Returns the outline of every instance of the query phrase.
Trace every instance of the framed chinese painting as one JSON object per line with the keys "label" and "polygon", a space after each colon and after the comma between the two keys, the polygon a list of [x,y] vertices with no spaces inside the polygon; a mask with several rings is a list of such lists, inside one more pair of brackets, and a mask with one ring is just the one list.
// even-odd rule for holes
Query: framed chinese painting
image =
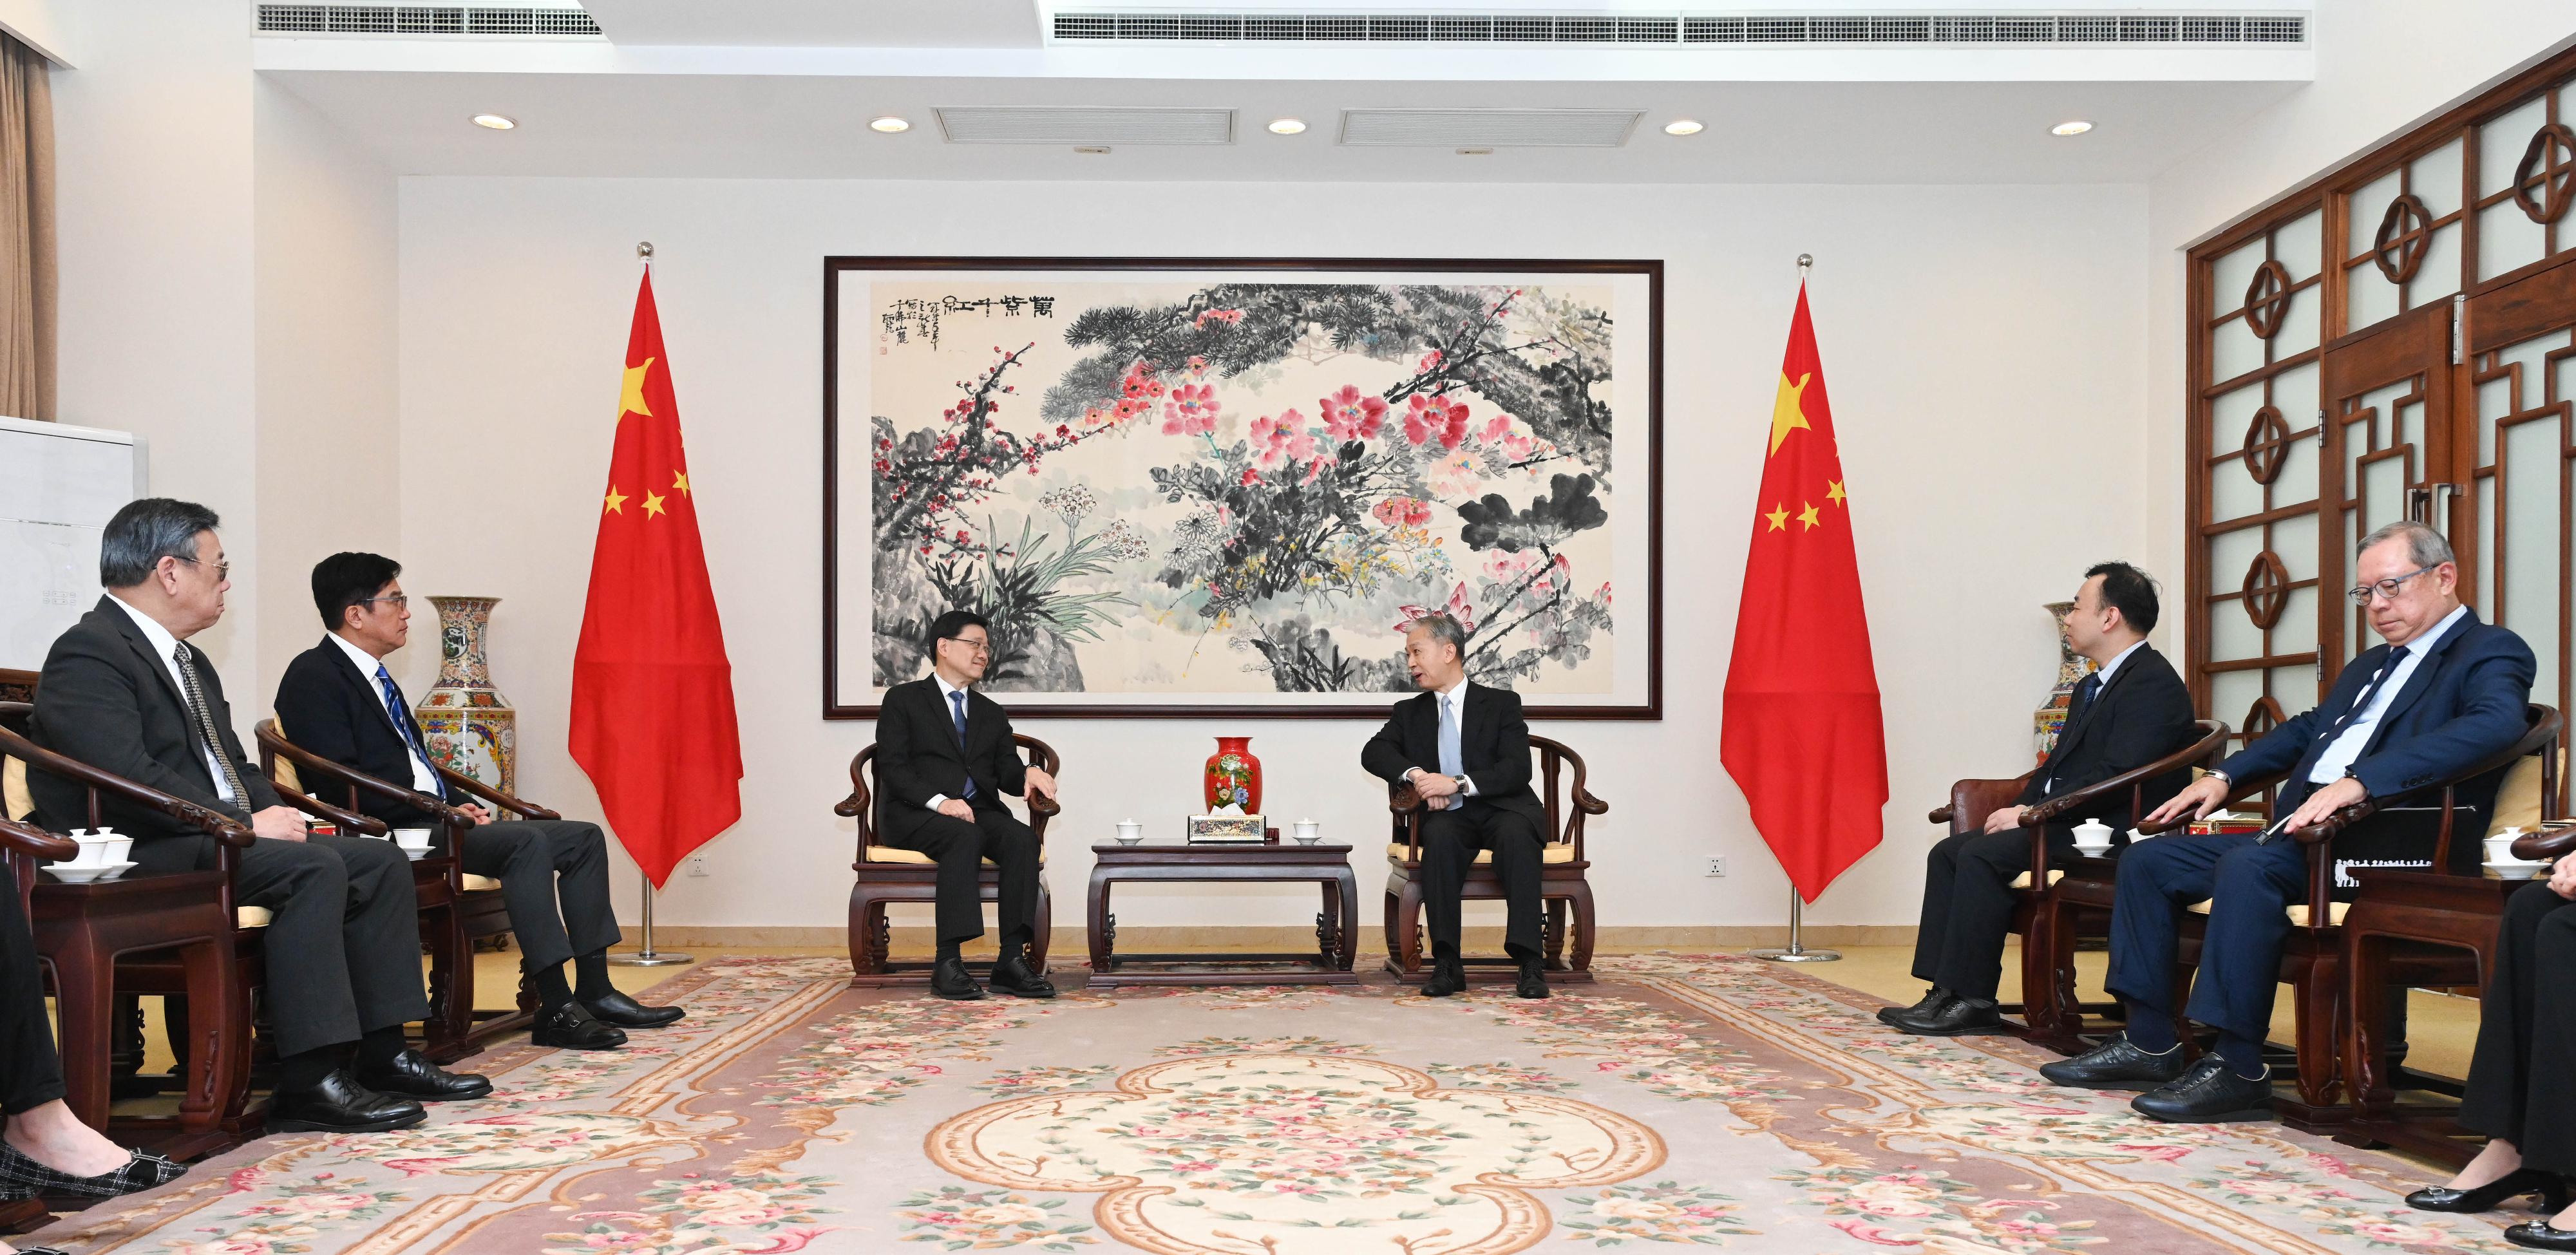
{"label": "framed chinese painting", "polygon": [[828,257],[824,267],[824,703],[826,718],[872,718],[884,689],[928,672],[927,624],[950,607],[986,615],[995,647],[985,686],[1031,717],[1374,716],[1412,686],[1403,661],[1402,624],[1436,610],[1460,619],[1472,678],[1519,692],[1533,718],[1660,718],[1661,262],[1655,261],[1124,259]]}

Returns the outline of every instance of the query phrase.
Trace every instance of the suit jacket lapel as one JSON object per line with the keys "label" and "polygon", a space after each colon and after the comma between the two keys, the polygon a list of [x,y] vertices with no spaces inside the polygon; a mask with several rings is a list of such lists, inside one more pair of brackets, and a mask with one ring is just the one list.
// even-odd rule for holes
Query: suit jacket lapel
{"label": "suit jacket lapel", "polygon": [[[147,671],[156,677],[181,714],[183,723],[192,723],[187,714],[188,706],[171,673],[172,661],[157,657],[141,631],[122,608],[109,605],[112,598],[103,597],[97,612],[109,617],[114,628],[144,663]],[[189,732],[192,737],[196,735],[196,729],[190,725]]]}
{"label": "suit jacket lapel", "polygon": [[2479,621],[2472,609],[2434,644],[2417,663],[2405,686],[2397,692],[2373,728],[2370,745],[2375,747],[2387,735],[2398,719],[2429,689],[2448,649]]}

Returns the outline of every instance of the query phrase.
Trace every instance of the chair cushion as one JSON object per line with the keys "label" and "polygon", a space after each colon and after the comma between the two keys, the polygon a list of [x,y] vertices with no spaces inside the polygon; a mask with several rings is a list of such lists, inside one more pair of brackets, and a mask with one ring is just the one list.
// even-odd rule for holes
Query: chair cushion
{"label": "chair cushion", "polygon": [[465,892],[496,891],[502,887],[501,882],[496,878],[464,872],[461,876],[461,887]]}
{"label": "chair cushion", "polygon": [[[2295,927],[2307,927],[2311,911],[2305,903],[2286,906],[2285,913],[2291,925]],[[2337,901],[2329,904],[2329,926],[2339,926],[2343,924],[2351,903]],[[2210,915],[2214,898],[2193,904],[2187,908],[2190,912],[2203,915]]]}
{"label": "chair cushion", "polygon": [[11,820],[22,821],[32,814],[34,807],[28,784],[26,763],[13,757],[5,760],[5,766],[0,766],[0,807]]}
{"label": "chair cushion", "polygon": [[[2543,761],[2538,755],[2529,755],[2519,760],[2508,769],[2500,783],[2492,808],[2492,821],[2484,836],[2499,835],[2511,827],[2529,831],[2536,829],[2543,820],[2541,789]],[[2559,752],[2559,765],[2562,775],[2566,765],[2566,752],[2562,748]]]}
{"label": "chair cushion", "polygon": [[[864,854],[864,861],[878,863],[933,865],[936,861],[925,853],[908,849],[878,845],[867,845]],[[987,867],[994,866],[993,860],[987,858],[980,861]],[[1041,854],[1040,865],[1042,870],[1046,864]]]}
{"label": "chair cushion", "polygon": [[273,918],[273,912],[268,908],[253,906],[237,906],[237,927],[246,929],[263,928],[269,925]]}
{"label": "chair cushion", "polygon": [[[2021,873],[2010,882],[2008,887],[2015,889],[2027,889],[2031,887],[2031,874],[2026,871]],[[2047,873],[2048,883],[2052,886],[2064,878],[2067,873],[2061,869],[2052,869]]]}
{"label": "chair cushion", "polygon": [[300,777],[292,761],[281,755],[273,760],[270,771],[272,783],[295,792],[304,792],[300,782]]}
{"label": "chair cushion", "polygon": [[[1573,844],[1562,842],[1548,842],[1543,845],[1542,856],[1543,865],[1569,864],[1575,861],[1575,852]],[[1409,847],[1406,843],[1394,842],[1387,845],[1387,855],[1392,863],[1401,864],[1406,860]],[[1492,853],[1489,849],[1478,852],[1474,862],[1479,865],[1491,865]]]}

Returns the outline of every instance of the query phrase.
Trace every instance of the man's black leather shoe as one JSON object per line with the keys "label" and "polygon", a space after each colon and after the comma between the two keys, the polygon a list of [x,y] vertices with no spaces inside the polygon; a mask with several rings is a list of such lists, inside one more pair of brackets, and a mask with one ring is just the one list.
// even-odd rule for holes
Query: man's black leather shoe
{"label": "man's black leather shoe", "polygon": [[301,1091],[277,1091],[271,1098],[266,1121],[268,1132],[316,1131],[338,1133],[389,1131],[409,1127],[425,1120],[426,1110],[414,1100],[378,1093],[359,1084],[343,1069],[335,1069],[309,1089]]}
{"label": "man's black leather shoe", "polygon": [[623,1030],[596,1017],[580,1001],[576,1000],[540,1013],[531,1030],[531,1044],[547,1047],[580,1050],[607,1050],[623,1046],[629,1038]]}
{"label": "man's black leather shoe", "polygon": [[2437,1186],[2415,1191],[2405,1197],[2406,1206],[2419,1210],[2461,1213],[2476,1213],[2492,1210],[2507,1199],[2526,1194],[2535,1195],[2541,1205],[2536,1210],[2553,1215],[2567,1207],[2570,1201],[2568,1181],[2557,1174],[2525,1167],[2486,1185],[2468,1189]]}
{"label": "man's black leather shoe", "polygon": [[934,994],[940,998],[952,1000],[978,1000],[986,997],[985,993],[968,972],[961,958],[944,958],[935,961],[931,977],[931,987]]}
{"label": "man's black leather shoe", "polygon": [[406,1048],[383,1066],[360,1066],[353,1070],[353,1078],[358,1084],[382,1094],[425,1102],[479,1099],[489,1095],[494,1087],[481,1075],[448,1073],[414,1049]]}
{"label": "man's black leather shoe", "polygon": [[1887,1018],[1894,1027],[1911,1034],[1933,1036],[1980,1035],[2004,1032],[2001,1017],[1995,1005],[1980,1005],[1963,997],[1950,997],[1929,1015],[1918,1015],[1909,1010],[1895,1012]]}
{"label": "man's black leather shoe", "polygon": [[2576,1230],[2557,1229],[2546,1220],[2516,1224],[2505,1229],[2503,1236],[2512,1244],[2537,1249],[2559,1251],[2576,1251]]}
{"label": "man's black leather shoe", "polygon": [[1012,955],[998,960],[992,967],[988,982],[992,989],[1018,997],[1040,999],[1051,999],[1057,997],[1057,990],[1047,979],[1030,968],[1024,958],[1018,955]]}
{"label": "man's black leather shoe", "polygon": [[2273,1119],[2272,1096],[2268,1066],[2262,1079],[2241,1078],[2219,1055],[2211,1054],[2198,1059],[2179,1080],[2135,1098],[2130,1106],[2138,1113],[2160,1121],[2180,1123],[2210,1123]]}
{"label": "man's black leather shoe", "polygon": [[2039,1073],[2054,1085],[2102,1089],[2150,1089],[2169,1084],[2184,1073],[2186,1065],[2179,1045],[2161,1054],[2149,1054],[2130,1043],[2123,1031],[2084,1055],[2043,1065]]}
{"label": "man's black leather shoe", "polygon": [[592,1017],[604,1023],[623,1029],[658,1028],[682,1019],[686,1011],[679,1007],[662,1007],[642,1005],[623,992],[613,990],[601,998],[579,1000]]}
{"label": "man's black leather shoe", "polygon": [[1421,989],[1423,996],[1436,998],[1452,996],[1466,990],[1466,981],[1462,960],[1457,958],[1436,959],[1433,962],[1431,975]]}
{"label": "man's black leather shoe", "polygon": [[1542,961],[1530,960],[1520,963],[1516,985],[1516,996],[1526,999],[1544,999],[1551,996]]}
{"label": "man's black leather shoe", "polygon": [[1903,1008],[1892,1006],[1880,1008],[1875,1014],[1880,1022],[1896,1026],[1899,1016],[1923,1017],[1935,1014],[1955,997],[1946,991],[1935,988],[1928,991],[1918,1003]]}

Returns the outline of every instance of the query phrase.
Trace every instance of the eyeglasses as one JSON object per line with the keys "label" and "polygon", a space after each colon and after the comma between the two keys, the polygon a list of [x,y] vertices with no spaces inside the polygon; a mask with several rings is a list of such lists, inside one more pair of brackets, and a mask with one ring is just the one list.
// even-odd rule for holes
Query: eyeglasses
{"label": "eyeglasses", "polygon": [[[216,577],[219,582],[229,579],[230,566],[228,561],[216,565],[214,569]],[[169,555],[176,559],[194,565],[202,565],[200,560],[190,557],[184,557],[176,555]]]}
{"label": "eyeglasses", "polygon": [[988,656],[990,652],[989,642],[985,640],[980,640],[958,637],[948,637],[943,639],[957,643],[965,647],[972,655]]}
{"label": "eyeglasses", "polygon": [[2403,575],[2380,580],[2375,583],[2352,588],[2346,594],[2355,605],[2368,605],[2374,593],[2382,598],[2393,601],[2399,593],[2404,582],[2435,569],[2439,564],[2422,567]]}
{"label": "eyeglasses", "polygon": [[398,610],[406,608],[408,600],[407,594],[397,594],[387,596],[359,599],[354,604],[386,603]]}

